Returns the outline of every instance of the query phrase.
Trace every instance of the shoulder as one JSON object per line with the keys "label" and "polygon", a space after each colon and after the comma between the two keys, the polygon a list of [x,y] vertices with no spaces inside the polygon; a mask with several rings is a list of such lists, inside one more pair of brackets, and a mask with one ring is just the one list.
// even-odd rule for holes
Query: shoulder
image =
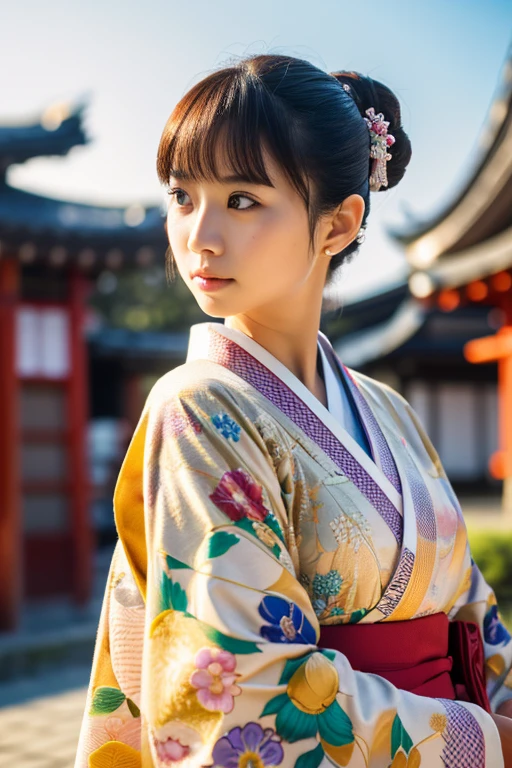
{"label": "shoulder", "polygon": [[147,399],[145,408],[146,442],[154,451],[158,451],[163,444],[188,451],[203,450],[207,443],[209,451],[219,450],[224,454],[229,451],[233,456],[241,451],[254,462],[260,455],[264,457],[266,464],[272,465],[263,433],[264,410],[256,392],[240,378],[219,364],[204,360],[195,360],[178,367],[163,375],[154,385]]}
{"label": "shoulder", "polygon": [[166,412],[185,407],[192,410],[208,412],[220,409],[236,412],[251,419],[257,407],[252,389],[242,380],[230,371],[217,363],[207,360],[195,360],[186,363],[164,374],[154,385],[147,399],[146,407],[151,413]]}

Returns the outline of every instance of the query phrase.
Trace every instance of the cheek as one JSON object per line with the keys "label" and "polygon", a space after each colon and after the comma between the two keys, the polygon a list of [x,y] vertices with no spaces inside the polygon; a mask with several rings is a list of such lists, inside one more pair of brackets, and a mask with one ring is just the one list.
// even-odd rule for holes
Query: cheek
{"label": "cheek", "polygon": [[268,216],[262,217],[258,231],[253,238],[251,249],[254,253],[253,264],[264,268],[282,283],[282,278],[287,282],[295,282],[309,272],[311,260],[309,254],[309,232],[306,216],[297,215],[296,211],[271,211]]}
{"label": "cheek", "polygon": [[183,250],[184,246],[186,247],[188,233],[185,217],[176,216],[175,214],[169,213],[167,217],[167,232],[169,243],[173,251]]}
{"label": "cheek", "polygon": [[178,270],[183,278],[183,269],[188,252],[187,246],[189,233],[185,218],[169,215],[167,219],[167,234],[170,247]]}

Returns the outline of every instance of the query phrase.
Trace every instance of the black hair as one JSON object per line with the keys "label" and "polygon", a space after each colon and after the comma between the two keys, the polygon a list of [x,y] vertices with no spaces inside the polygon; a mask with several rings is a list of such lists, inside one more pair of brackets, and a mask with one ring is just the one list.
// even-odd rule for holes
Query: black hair
{"label": "black hair", "polygon": [[[307,209],[311,243],[319,216],[335,210],[349,195],[360,194],[365,201],[364,228],[370,209],[370,134],[364,119],[366,109],[374,107],[376,113],[382,112],[396,141],[389,149],[392,158],[387,163],[388,189],[400,182],[411,157],[411,143],[401,124],[400,104],[391,90],[378,81],[355,72],[344,71],[328,74],[305,60],[279,55],[257,55],[212,73],[197,84],[181,99],[168,120],[160,140],[156,169],[161,183],[168,186],[171,174],[178,173],[194,180],[218,178],[216,160],[219,141],[224,143],[232,172],[252,183],[271,184],[264,163],[263,149],[268,151],[302,198]],[[358,250],[359,243],[355,240],[329,261],[331,272]]]}

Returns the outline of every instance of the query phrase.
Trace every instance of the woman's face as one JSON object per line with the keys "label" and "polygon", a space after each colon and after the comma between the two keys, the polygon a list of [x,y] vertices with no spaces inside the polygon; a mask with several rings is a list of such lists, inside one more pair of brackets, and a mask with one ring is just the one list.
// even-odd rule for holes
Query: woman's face
{"label": "woman's face", "polygon": [[232,177],[228,165],[220,161],[220,180],[194,182],[180,177],[179,170],[170,179],[170,201],[167,218],[167,228],[170,244],[179,272],[203,311],[213,317],[225,317],[243,314],[287,312],[294,302],[307,297],[309,289],[322,292],[328,266],[328,259],[311,253],[308,217],[304,202],[272,159],[266,155],[266,167],[272,186],[254,184]]}

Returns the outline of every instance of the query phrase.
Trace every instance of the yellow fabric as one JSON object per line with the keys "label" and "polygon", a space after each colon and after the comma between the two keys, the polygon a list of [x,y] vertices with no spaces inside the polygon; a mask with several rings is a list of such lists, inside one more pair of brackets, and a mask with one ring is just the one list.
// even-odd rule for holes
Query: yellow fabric
{"label": "yellow fabric", "polygon": [[123,543],[134,579],[144,599],[146,594],[147,557],[145,535],[145,521],[143,485],[144,454],[148,414],[145,412],[134,435],[127,452],[116,486],[114,497],[114,507],[116,524],[120,539]]}

